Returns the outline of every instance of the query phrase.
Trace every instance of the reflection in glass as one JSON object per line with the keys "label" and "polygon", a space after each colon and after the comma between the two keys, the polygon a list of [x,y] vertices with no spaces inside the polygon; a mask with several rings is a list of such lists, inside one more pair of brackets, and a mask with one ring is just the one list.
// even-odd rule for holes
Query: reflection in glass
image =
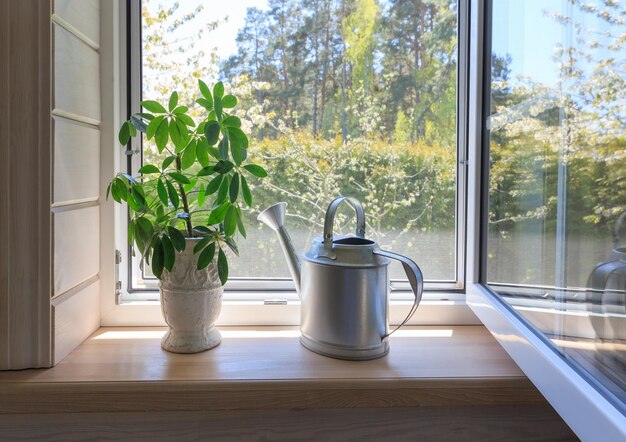
{"label": "reflection in glass", "polygon": [[492,34],[489,117],[486,122],[490,148],[488,237],[486,280],[496,292],[558,348],[561,353],[600,383],[619,407],[626,410],[626,348],[626,230],[623,225],[626,211],[626,36],[626,13],[622,2],[586,1],[493,0],[491,4]]}

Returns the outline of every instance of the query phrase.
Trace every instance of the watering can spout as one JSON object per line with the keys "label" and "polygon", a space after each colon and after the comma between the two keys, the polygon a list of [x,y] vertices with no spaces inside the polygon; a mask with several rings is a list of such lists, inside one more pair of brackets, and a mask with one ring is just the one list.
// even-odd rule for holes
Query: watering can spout
{"label": "watering can spout", "polygon": [[288,264],[298,295],[300,296],[300,276],[301,272],[300,267],[300,261],[297,254],[294,249],[292,241],[284,225],[285,217],[286,202],[280,202],[269,207],[263,211],[258,216],[258,220],[262,222],[275,231],[279,239],[280,244]]}

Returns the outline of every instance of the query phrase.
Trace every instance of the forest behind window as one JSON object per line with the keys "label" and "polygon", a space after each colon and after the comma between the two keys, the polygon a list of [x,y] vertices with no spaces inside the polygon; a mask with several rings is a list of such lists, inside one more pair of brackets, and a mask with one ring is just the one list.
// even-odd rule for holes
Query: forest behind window
{"label": "forest behind window", "polygon": [[[239,278],[273,278],[290,276],[272,232],[256,221],[257,212],[275,202],[288,201],[288,227],[298,250],[304,249],[314,236],[321,235],[324,211],[333,197],[342,194],[356,197],[363,203],[367,217],[367,234],[382,246],[412,257],[420,264],[428,280],[456,281],[456,246],[455,223],[456,200],[457,2],[452,0],[235,0],[217,8],[210,2],[190,0],[173,4],[156,0],[142,0],[142,93],[144,98],[165,100],[171,91],[179,90],[181,104],[192,108],[198,78],[208,83],[222,79],[228,91],[239,97],[238,114],[251,138],[249,155],[271,173],[268,179],[250,184],[257,187],[253,207],[246,214],[249,225],[248,238],[240,243],[240,255],[230,273]],[[339,229],[348,234],[354,227],[353,216],[346,207],[338,219]],[[158,162],[156,148],[144,139],[143,161]],[[402,269],[393,269],[401,277]]]}

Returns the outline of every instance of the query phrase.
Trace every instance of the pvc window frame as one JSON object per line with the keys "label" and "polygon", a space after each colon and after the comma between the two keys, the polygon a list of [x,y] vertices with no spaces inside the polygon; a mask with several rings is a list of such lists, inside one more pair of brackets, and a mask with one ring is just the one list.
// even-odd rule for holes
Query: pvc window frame
{"label": "pvc window frame", "polygon": [[[476,319],[465,304],[466,221],[467,201],[467,155],[469,54],[468,23],[469,15],[468,2],[460,1],[458,13],[458,34],[459,38],[457,78],[457,175],[455,231],[456,235],[455,280],[427,282],[421,307],[410,323],[417,324],[477,324]],[[272,324],[297,325],[299,321],[299,302],[292,280],[285,278],[261,278],[229,282],[226,287],[223,310],[219,324]],[[133,265],[125,238],[128,220],[127,209],[118,207],[115,211],[115,248],[122,260],[116,267],[116,279],[118,287],[113,303],[107,300],[102,322],[107,325],[163,325],[156,289],[138,289],[130,287],[131,272],[140,271],[137,265]],[[120,0],[119,17],[120,23],[119,48],[121,89],[119,114],[126,117],[131,109],[136,112],[139,108],[141,84],[140,44],[141,40],[140,0]],[[391,281],[390,323],[400,322],[410,307],[413,297],[407,281]],[[118,170],[138,170],[141,165],[141,142],[139,138],[133,138],[128,148],[132,155],[120,154],[116,165]]]}
{"label": "pvc window frame", "polygon": [[468,144],[470,153],[468,175],[468,217],[467,304],[570,427],[582,440],[591,441],[626,440],[626,417],[615,407],[610,398],[598,383],[574,364],[564,358],[544,335],[490,289],[486,277],[487,250],[486,245],[489,178],[489,154],[483,122],[487,113],[485,107],[489,84],[488,71],[491,31],[490,26],[491,0],[472,0],[470,8],[470,72]]}

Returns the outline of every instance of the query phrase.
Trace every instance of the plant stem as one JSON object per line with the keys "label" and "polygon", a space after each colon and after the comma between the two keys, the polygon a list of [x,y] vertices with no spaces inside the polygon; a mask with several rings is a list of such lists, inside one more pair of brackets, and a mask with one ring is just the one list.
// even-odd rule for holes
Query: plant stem
{"label": "plant stem", "polygon": [[[191,214],[189,208],[186,192],[185,193],[183,185],[180,182],[178,185],[184,209],[188,216],[186,220],[186,226],[189,239],[190,238],[194,237],[191,219]],[[176,161],[176,168],[178,172],[182,172],[182,163],[180,158],[177,154]]]}

